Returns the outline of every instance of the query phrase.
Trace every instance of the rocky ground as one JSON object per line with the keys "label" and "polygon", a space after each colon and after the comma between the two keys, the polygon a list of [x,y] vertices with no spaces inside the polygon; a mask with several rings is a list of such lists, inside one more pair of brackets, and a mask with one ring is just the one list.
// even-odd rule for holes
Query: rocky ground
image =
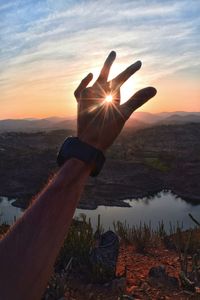
{"label": "rocky ground", "polygon": [[85,283],[79,276],[73,276],[67,275],[66,280],[64,274],[60,279],[58,274],[57,279],[57,283],[61,284],[61,282],[65,282],[65,288],[64,297],[61,291],[62,297],[54,298],[49,297],[47,292],[45,300],[51,300],[55,299],[64,300],[105,300],[120,300],[124,299],[131,300],[179,300],[200,299],[200,290],[197,286],[193,292],[185,290],[182,287],[179,280],[180,264],[178,254],[173,250],[169,250],[160,245],[160,246],[149,249],[148,253],[144,254],[136,252],[134,246],[122,244],[120,249],[117,266],[117,274],[118,278],[108,283],[100,284]]}

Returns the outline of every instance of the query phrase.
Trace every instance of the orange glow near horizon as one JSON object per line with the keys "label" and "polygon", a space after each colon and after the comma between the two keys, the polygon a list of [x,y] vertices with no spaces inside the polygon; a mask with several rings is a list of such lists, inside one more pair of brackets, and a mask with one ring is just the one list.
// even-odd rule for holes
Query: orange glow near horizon
{"label": "orange glow near horizon", "polygon": [[[1,104],[0,119],[13,118],[43,118],[53,116],[57,116],[71,118],[76,116],[76,102],[73,93],[85,73],[81,71],[82,75],[81,77],[77,70],[76,74],[70,75],[67,74],[61,78],[51,78],[44,80],[39,80],[36,82],[31,82],[31,74],[24,76],[18,76],[12,89],[3,93]],[[174,75],[169,78],[169,77],[155,79],[148,76],[148,70],[146,70],[145,66],[131,77],[121,88],[121,101],[122,103],[129,99],[135,92],[141,88],[151,85],[156,87],[158,92],[156,96],[138,110],[141,111],[156,113],[167,111],[169,112],[174,111],[200,111],[200,88],[196,80],[194,80]],[[121,65],[117,64],[112,67],[110,78],[114,77],[122,71],[126,66],[126,64]],[[90,68],[88,65],[86,72],[91,70],[94,75],[93,83],[99,72],[99,68]],[[51,70],[52,74],[56,73],[56,71]]]}
{"label": "orange glow near horizon", "polygon": [[[188,6],[186,1],[168,1],[154,0],[146,1],[88,1],[46,1],[26,1],[14,0],[16,1],[4,1],[0,4],[1,36],[2,41],[0,55],[1,66],[0,79],[0,119],[13,118],[40,118],[54,116],[75,117],[77,112],[77,104],[73,93],[84,77],[90,72],[94,75],[93,83],[98,76],[105,60],[110,51],[115,50],[117,55],[112,67],[109,78],[111,79],[136,61],[141,59],[142,67],[121,87],[121,103],[125,102],[139,89],[149,86],[154,86],[157,90],[157,95],[138,110],[152,113],[180,111],[200,112],[200,91],[199,78],[200,74],[198,33],[200,1],[194,1]],[[112,14],[115,10],[118,14]]]}

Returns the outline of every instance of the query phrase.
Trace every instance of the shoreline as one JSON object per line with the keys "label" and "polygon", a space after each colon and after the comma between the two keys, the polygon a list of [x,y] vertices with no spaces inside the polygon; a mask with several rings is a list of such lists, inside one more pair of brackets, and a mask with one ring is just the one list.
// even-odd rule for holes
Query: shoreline
{"label": "shoreline", "polygon": [[[193,205],[200,205],[200,198],[197,196],[187,197],[189,196],[182,193],[179,193],[179,194],[170,189],[158,189],[158,190],[151,193],[146,193],[142,192],[139,194],[140,193],[134,194],[129,194],[129,196],[118,198],[116,196],[114,202],[112,198],[108,198],[101,201],[102,200],[98,201],[101,203],[97,204],[93,204],[86,202],[87,203],[83,203],[81,201],[77,207],[78,209],[89,210],[96,210],[99,206],[112,207],[130,207],[132,206],[128,204],[130,203],[123,202],[129,199],[137,201],[142,198],[146,198],[144,197],[150,198],[155,196],[161,192],[163,191],[166,192],[170,192],[177,197],[182,199],[183,201],[191,203],[191,201]],[[15,199],[11,205],[15,207],[20,208],[24,210],[28,208],[26,199],[21,198],[23,199],[16,199],[16,197],[14,197]],[[9,201],[13,200],[13,197],[9,197],[5,195],[1,197],[7,197]],[[194,202],[198,201],[198,202],[194,204]]]}
{"label": "shoreline", "polygon": [[[195,205],[200,203],[200,186],[199,182],[200,174],[200,160],[199,156],[200,146],[199,133],[200,135],[200,124],[189,124],[185,125],[163,126],[157,126],[136,131],[129,129],[125,129],[107,153],[107,160],[101,174],[96,178],[90,178],[85,188],[78,207],[85,209],[94,209],[101,205],[127,207],[127,203],[122,202],[125,199],[134,199],[148,197],[157,193],[162,190],[169,190],[173,193],[187,202]],[[58,146],[65,137],[68,131],[53,131],[51,132],[25,133],[12,133],[0,135],[1,160],[0,177],[0,195],[4,195],[10,199],[17,198],[14,205],[25,209],[40,192],[58,170],[56,163],[56,154]]]}
{"label": "shoreline", "polygon": [[[178,168],[169,172],[162,172],[139,162],[130,162],[115,160],[108,160],[106,163],[101,175],[97,178],[90,178],[87,183],[77,208],[84,209],[96,209],[99,205],[115,207],[129,207],[129,204],[124,202],[124,200],[131,199],[135,199],[135,200],[146,197],[151,197],[162,191],[170,191],[175,195],[183,200],[192,204],[192,205],[196,205],[200,204],[200,186],[196,184],[195,188],[190,182],[194,182],[198,180],[195,173],[192,179],[191,177],[189,182],[185,182],[185,178],[187,170],[181,173]],[[37,190],[32,185],[32,193],[26,193],[25,190],[19,193],[9,193],[5,190],[2,194],[10,199],[17,199],[11,205],[24,209],[25,210],[42,189],[40,184]]]}

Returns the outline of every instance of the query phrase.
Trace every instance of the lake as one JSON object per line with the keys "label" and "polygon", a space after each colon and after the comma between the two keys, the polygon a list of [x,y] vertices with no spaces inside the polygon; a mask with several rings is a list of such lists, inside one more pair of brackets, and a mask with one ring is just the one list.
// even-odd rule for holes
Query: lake
{"label": "lake", "polygon": [[[118,220],[123,222],[126,221],[130,225],[138,225],[141,223],[151,223],[152,228],[156,228],[159,222],[163,221],[168,230],[170,226],[170,221],[175,226],[178,220],[179,224],[183,223],[183,228],[186,229],[194,226],[194,224],[188,215],[189,212],[200,221],[200,205],[193,205],[185,201],[168,191],[163,191],[152,197],[147,197],[139,199],[129,199],[124,201],[130,204],[132,207],[119,207],[99,206],[97,209],[93,210],[76,209],[75,215],[77,218],[80,214],[84,214],[90,219],[93,226],[95,229],[97,222],[98,214],[101,214],[101,222],[105,229],[112,228],[113,222]],[[0,223],[5,222],[12,224],[15,220],[17,218],[23,214],[22,210],[11,205],[13,200],[9,200],[5,197],[0,197]]]}
{"label": "lake", "polygon": [[0,197],[0,223],[4,223],[3,222],[10,224],[13,224],[16,220],[18,218],[23,214],[23,210],[19,208],[13,206],[12,203],[15,199],[10,200],[9,201],[7,197]]}

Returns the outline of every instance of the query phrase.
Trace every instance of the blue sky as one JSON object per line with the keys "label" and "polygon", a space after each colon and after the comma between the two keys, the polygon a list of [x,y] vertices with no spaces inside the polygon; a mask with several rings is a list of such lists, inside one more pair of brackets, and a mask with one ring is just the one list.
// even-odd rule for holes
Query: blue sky
{"label": "blue sky", "polygon": [[[136,60],[142,59],[144,71],[137,78],[135,87],[139,88],[144,84],[157,84],[161,89],[160,99],[163,105],[159,110],[169,109],[164,96],[168,95],[170,86],[175,93],[174,81],[177,82],[178,97],[182,97],[181,87],[187,84],[192,96],[192,105],[187,104],[187,99],[180,100],[177,106],[177,110],[200,110],[199,99],[200,91],[198,86],[200,71],[200,40],[199,36],[200,30],[200,1],[196,0],[186,1],[125,1],[114,0],[90,1],[45,0],[41,1],[4,1],[0,0],[0,39],[1,45],[0,56],[1,66],[0,73],[1,113],[0,118],[12,116],[40,115],[47,115],[53,113],[61,115],[63,110],[70,114],[75,113],[75,105],[72,99],[74,89],[82,77],[92,70],[96,74],[106,55],[112,50],[117,51],[118,56],[114,73]],[[158,111],[155,107],[147,106],[147,110]],[[132,91],[123,94],[128,96]],[[60,106],[56,108],[59,100]],[[172,110],[176,108],[172,106]]]}

